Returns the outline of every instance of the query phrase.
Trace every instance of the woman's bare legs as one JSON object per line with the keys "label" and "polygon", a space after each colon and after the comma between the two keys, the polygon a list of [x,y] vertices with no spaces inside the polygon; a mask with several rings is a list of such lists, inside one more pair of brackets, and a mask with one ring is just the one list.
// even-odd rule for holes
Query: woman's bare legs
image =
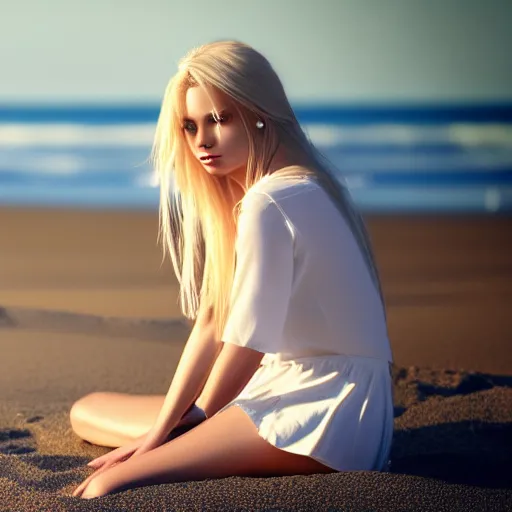
{"label": "woman's bare legs", "polygon": [[148,485],[234,476],[277,476],[337,472],[308,457],[294,454],[278,449],[260,437],[256,428],[252,421],[242,409],[236,406],[231,406],[182,435],[149,452],[130,459],[110,468],[93,479],[81,497],[90,498]]}
{"label": "woman's bare legs", "polygon": [[128,443],[149,431],[154,424],[159,414],[165,399],[165,395],[140,395],[110,392],[96,392],[87,395],[75,402],[70,411],[70,420],[72,428],[79,437],[91,443],[108,447],[116,448]]}

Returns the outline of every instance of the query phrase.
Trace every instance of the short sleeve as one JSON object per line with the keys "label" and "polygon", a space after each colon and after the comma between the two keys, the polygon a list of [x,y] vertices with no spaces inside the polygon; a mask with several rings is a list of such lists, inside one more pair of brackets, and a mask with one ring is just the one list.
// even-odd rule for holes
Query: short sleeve
{"label": "short sleeve", "polygon": [[247,203],[243,205],[238,221],[238,229],[235,247],[236,255],[236,266],[230,300],[230,308],[226,325],[223,332],[222,341],[253,349],[265,353],[278,353],[282,342],[283,330],[289,307],[292,284],[294,257],[293,237],[283,215],[277,205],[263,194],[253,193]]}

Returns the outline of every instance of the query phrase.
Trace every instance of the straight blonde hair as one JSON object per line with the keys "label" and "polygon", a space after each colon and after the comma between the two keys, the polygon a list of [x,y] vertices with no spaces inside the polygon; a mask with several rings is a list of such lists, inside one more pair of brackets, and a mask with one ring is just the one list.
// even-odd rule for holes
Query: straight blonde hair
{"label": "straight blonde hair", "polygon": [[[286,168],[278,174],[285,176],[312,175],[329,195],[347,222],[359,246],[369,272],[380,295],[385,314],[384,298],[369,236],[362,217],[354,206],[347,188],[337,177],[338,171],[315,147],[301,128],[284,91],[281,81],[266,58],[250,46],[238,41],[216,41],[193,49],[179,61],[178,72],[170,79],[164,94],[151,153],[151,160],[160,183],[159,238],[163,246],[163,259],[168,253],[180,285],[179,295],[181,310],[186,318],[196,320],[200,308],[208,307],[213,315],[216,335],[220,340],[229,312],[229,303],[235,268],[235,251],[236,225],[240,202],[235,200],[234,184],[230,176],[216,177],[206,172],[191,151],[183,134],[182,121],[186,111],[185,97],[188,87],[214,88],[230,98],[241,118],[248,138],[249,150],[245,187],[246,191],[268,173],[268,167],[280,144],[301,157],[306,166]],[[257,118],[265,122],[265,130],[257,130],[254,123]],[[215,106],[214,115],[219,116]]]}

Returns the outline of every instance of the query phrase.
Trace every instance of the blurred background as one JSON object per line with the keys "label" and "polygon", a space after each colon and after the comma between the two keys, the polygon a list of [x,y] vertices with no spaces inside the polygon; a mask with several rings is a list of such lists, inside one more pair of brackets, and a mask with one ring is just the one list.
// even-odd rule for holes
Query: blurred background
{"label": "blurred background", "polygon": [[319,0],[205,1],[110,1],[23,0],[3,3],[0,25],[1,78],[0,83],[0,203],[156,207],[159,196],[147,160],[166,83],[176,70],[178,59],[194,46],[217,39],[234,38],[249,43],[266,55],[281,77],[299,119],[313,141],[343,172],[356,200],[365,211],[503,212],[512,207],[512,3],[506,0]]}
{"label": "blurred background", "polygon": [[180,58],[192,47],[218,39],[238,39],[254,46],[269,59],[280,76],[301,124],[314,143],[337,165],[369,223],[384,284],[392,343],[398,363],[477,367],[512,373],[510,347],[512,292],[512,58],[512,2],[505,0],[228,0],[181,2],[177,0],[87,0],[3,0],[0,23],[0,305],[117,316],[161,317],[178,316],[176,284],[169,264],[161,265],[160,249],[156,246],[158,190],[148,160],[161,100]]}

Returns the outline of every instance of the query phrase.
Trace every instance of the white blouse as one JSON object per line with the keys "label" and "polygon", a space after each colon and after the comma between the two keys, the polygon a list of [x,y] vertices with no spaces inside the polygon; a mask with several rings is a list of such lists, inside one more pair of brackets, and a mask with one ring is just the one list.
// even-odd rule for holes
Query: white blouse
{"label": "white blouse", "polygon": [[383,306],[356,242],[346,222],[321,186],[309,177],[294,178],[271,175],[262,179],[248,191],[243,200],[239,219],[236,246],[236,268],[230,304],[230,314],[221,340],[270,354],[280,354],[282,359],[325,354],[345,354],[378,358],[392,362],[392,358]]}
{"label": "white blouse", "polygon": [[239,218],[236,245],[236,267],[230,302],[230,311],[221,341],[264,352],[262,364],[239,395],[215,414],[235,405],[243,409],[255,424],[261,437],[278,448],[289,452],[308,456],[336,470],[386,470],[393,436],[393,402],[390,366],[392,359],[383,306],[356,242],[346,222],[321,186],[311,177],[289,177],[272,175],[262,179],[245,194]]}

